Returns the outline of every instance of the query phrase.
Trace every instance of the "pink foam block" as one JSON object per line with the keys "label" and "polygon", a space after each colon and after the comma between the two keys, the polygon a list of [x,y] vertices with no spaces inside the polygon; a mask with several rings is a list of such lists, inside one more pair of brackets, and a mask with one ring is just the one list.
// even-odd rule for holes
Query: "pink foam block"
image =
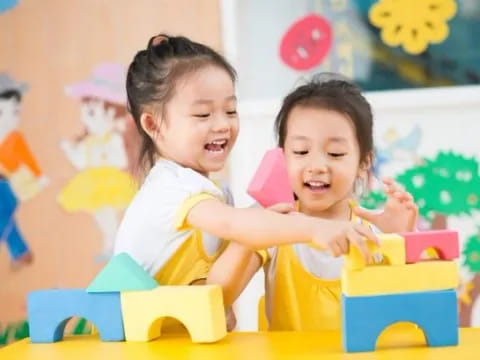
{"label": "pink foam block", "polygon": [[445,260],[452,260],[459,257],[459,247],[458,232],[450,230],[436,230],[434,231],[426,231],[406,233],[401,234],[405,240],[406,263],[411,264],[419,261],[421,253],[426,249],[431,248],[435,249],[440,259]]}
{"label": "pink foam block", "polygon": [[280,148],[276,148],[266,152],[247,190],[248,194],[254,198],[258,203],[264,207],[268,207],[275,204],[283,202],[294,204],[294,200],[293,191],[289,182],[283,150]]}

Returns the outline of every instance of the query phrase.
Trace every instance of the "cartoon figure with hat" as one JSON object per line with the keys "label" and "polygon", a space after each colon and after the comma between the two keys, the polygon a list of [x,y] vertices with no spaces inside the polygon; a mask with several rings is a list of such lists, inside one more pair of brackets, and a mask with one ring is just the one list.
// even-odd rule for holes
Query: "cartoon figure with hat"
{"label": "cartoon figure with hat", "polygon": [[125,129],[126,115],[125,71],[122,66],[114,63],[102,63],[95,68],[91,77],[83,81],[66,87],[66,93],[72,97],[81,100],[80,119],[85,127],[85,133],[74,140],[63,140],[60,145],[66,156],[75,168],[79,170],[77,174],[61,191],[58,198],[59,203],[66,211],[71,212],[83,211],[92,214],[103,236],[103,248],[98,258],[102,261],[106,260],[111,256],[119,220],[118,213],[126,207],[136,192],[136,184],[131,175],[126,171],[128,167],[128,158],[122,133]]}
{"label": "cartoon figure with hat", "polygon": [[24,83],[19,83],[3,72],[0,76],[0,242],[6,242],[14,266],[21,266],[32,262],[32,255],[16,224],[14,215],[17,208],[18,200],[25,201],[36,195],[48,183],[47,179],[42,173],[29,147],[22,134],[18,131],[20,106],[22,97],[28,86]]}

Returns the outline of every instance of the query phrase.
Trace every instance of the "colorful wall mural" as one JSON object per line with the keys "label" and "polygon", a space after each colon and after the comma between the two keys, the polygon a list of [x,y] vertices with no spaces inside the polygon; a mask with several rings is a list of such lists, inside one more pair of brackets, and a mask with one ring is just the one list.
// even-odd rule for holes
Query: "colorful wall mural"
{"label": "colorful wall mural", "polygon": [[[110,257],[117,227],[124,210],[137,188],[136,181],[138,142],[135,125],[126,110],[125,79],[126,69],[138,49],[143,48],[150,37],[162,30],[191,37],[221,50],[219,2],[193,3],[188,0],[174,0],[173,5],[151,0],[141,0],[137,2],[84,0],[79,2],[11,0],[0,0],[0,141],[0,345],[28,336],[25,306],[26,294],[35,288],[85,287]],[[72,319],[68,324],[68,333],[89,332],[89,325],[82,319]]]}

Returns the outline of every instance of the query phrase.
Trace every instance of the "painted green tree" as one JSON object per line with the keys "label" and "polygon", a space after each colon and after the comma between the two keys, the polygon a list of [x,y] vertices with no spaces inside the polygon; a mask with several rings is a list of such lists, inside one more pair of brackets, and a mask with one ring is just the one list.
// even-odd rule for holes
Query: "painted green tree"
{"label": "painted green tree", "polygon": [[368,209],[377,209],[382,207],[386,200],[386,196],[383,192],[379,190],[374,190],[376,191],[370,191],[367,195],[363,196],[360,202],[361,206]]}
{"label": "painted green tree", "polygon": [[[432,228],[439,229],[446,228],[448,216],[471,215],[473,209],[480,209],[480,181],[478,161],[474,158],[468,158],[452,152],[439,152],[434,159],[424,159],[423,163],[408,169],[396,176],[396,180],[406,188],[413,196],[419,208],[420,215],[432,222]],[[370,208],[378,208],[385,202],[385,195],[380,191],[373,191],[361,200],[361,205]]]}
{"label": "painted green tree", "polygon": [[432,228],[447,228],[447,216],[471,215],[472,210],[480,208],[480,182],[478,161],[474,158],[468,158],[452,152],[439,152],[434,159],[425,159],[423,164],[409,169],[397,176],[397,180],[412,194],[418,206],[421,215],[432,222]]}

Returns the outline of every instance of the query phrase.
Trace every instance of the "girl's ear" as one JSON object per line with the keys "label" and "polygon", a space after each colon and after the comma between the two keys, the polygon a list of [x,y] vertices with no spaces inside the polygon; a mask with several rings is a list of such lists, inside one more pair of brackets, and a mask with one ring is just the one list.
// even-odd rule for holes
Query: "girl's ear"
{"label": "girl's ear", "polygon": [[147,112],[145,112],[141,114],[140,121],[141,126],[146,133],[153,139],[154,139],[156,135],[159,131],[158,124],[157,120],[153,113]]}
{"label": "girl's ear", "polygon": [[372,166],[373,162],[373,156],[374,156],[373,152],[369,152],[361,162],[359,167],[357,176],[362,178],[367,176]]}

